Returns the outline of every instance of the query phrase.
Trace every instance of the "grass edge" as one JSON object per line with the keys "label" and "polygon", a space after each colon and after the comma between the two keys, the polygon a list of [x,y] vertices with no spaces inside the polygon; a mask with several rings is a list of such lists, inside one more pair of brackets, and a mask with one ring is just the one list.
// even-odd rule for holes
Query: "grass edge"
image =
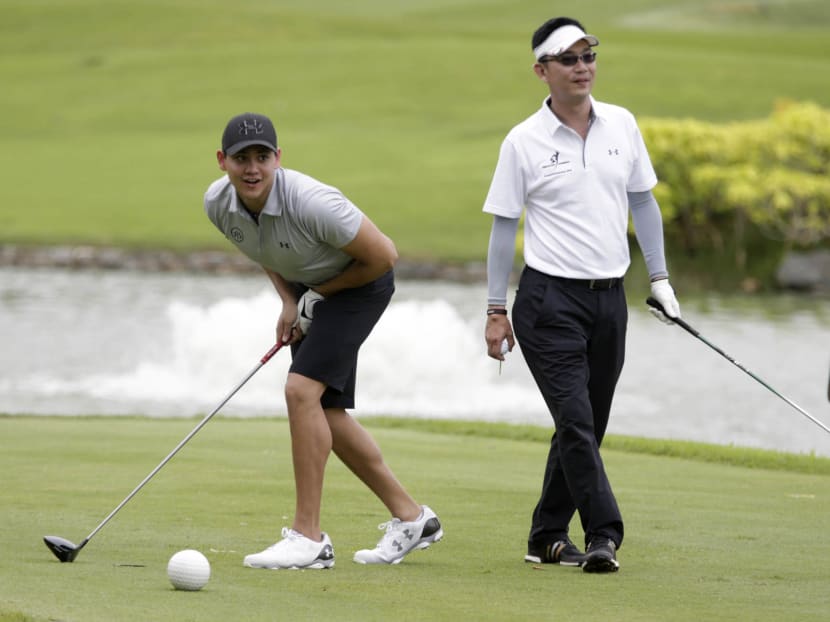
{"label": "grass edge", "polygon": [[[764,449],[672,439],[651,438],[609,434],[604,438],[602,447],[604,451],[614,451],[689,460],[755,469],[792,472],[815,475],[830,475],[830,459],[810,453],[800,454]],[[498,439],[503,440],[549,443],[553,428],[540,425],[497,422],[364,415],[356,418],[367,428],[408,430],[423,433]],[[30,418],[66,420],[71,417],[55,415],[36,415],[0,413],[0,419]],[[121,421],[128,419],[140,420],[149,418],[141,415],[112,416],[108,415],[83,415],[70,418],[102,420],[116,418]],[[218,416],[222,419],[244,421],[268,419],[270,417],[224,417]],[[202,417],[191,417],[195,420]]]}

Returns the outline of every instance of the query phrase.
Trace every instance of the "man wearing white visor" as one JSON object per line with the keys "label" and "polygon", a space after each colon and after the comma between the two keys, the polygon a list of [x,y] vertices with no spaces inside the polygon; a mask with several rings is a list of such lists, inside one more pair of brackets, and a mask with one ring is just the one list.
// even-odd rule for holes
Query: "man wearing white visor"
{"label": "man wearing white visor", "polygon": [[[532,514],[526,561],[580,567],[587,572],[614,572],[620,568],[616,553],[624,538],[623,521],[599,452],[608,423],[614,391],[624,363],[627,309],[622,280],[630,262],[627,232],[630,213],[651,281],[651,294],[661,303],[667,314],[655,313],[664,322],[680,316],[679,305],[669,281],[665,258],[661,213],[651,191],[657,180],[634,116],[625,109],[594,100],[591,95],[596,72],[596,39],[575,19],[562,17],[549,20],[533,34],[534,73],[550,90],[540,109],[510,131],[503,142],[483,211],[494,216],[487,257],[488,303],[485,337],[489,356],[503,361],[503,341],[512,349],[516,339],[555,423],[539,500]],[[522,212],[524,216],[524,266],[514,300],[511,325],[507,308],[507,289],[515,251],[515,241]],[[586,546],[584,554],[569,538],[569,523],[578,512]]]}

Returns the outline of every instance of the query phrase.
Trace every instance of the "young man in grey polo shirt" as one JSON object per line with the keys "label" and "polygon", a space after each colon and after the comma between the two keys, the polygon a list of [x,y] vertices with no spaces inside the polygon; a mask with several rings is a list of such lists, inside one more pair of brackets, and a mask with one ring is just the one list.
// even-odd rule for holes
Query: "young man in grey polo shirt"
{"label": "young man in grey polo shirt", "polygon": [[385,463],[379,448],[364,428],[345,411],[353,407],[358,351],[387,306],[394,290],[393,266],[398,256],[393,242],[338,190],[299,172],[281,168],[281,153],[272,121],[263,115],[245,113],[232,118],[227,124],[217,156],[219,167],[227,174],[209,186],[204,202],[209,219],[247,256],[262,266],[283,302],[277,322],[277,339],[291,345],[292,361],[284,389],[291,434],[297,505],[292,526],[282,528],[282,539],[260,553],[245,556],[244,565],[257,568],[327,568],[335,565],[331,538],[321,530],[320,511],[325,465],[331,451],[375,493],[391,513],[392,519],[380,526],[385,532],[375,548],[356,551],[353,561],[365,564],[397,564],[409,551],[425,548],[444,535],[438,517],[429,507],[416,504]]}
{"label": "young man in grey polo shirt", "polygon": [[[596,68],[596,37],[586,33],[578,20],[558,18],[545,22],[532,36],[535,74],[550,90],[540,110],[511,130],[503,142],[483,211],[494,216],[488,255],[488,305],[485,335],[489,356],[503,361],[502,342],[512,349],[514,328],[523,354],[553,418],[556,430],[551,441],[540,498],[533,513],[525,561],[582,567],[586,572],[613,572],[620,568],[615,554],[623,539],[623,521],[599,452],[609,418],[613,394],[624,361],[627,309],[622,279],[630,263],[627,233],[629,209],[650,276],[652,293],[671,317],[680,317],[679,306],[669,282],[664,254],[661,213],[651,191],[657,180],[634,117],[624,108],[595,101],[591,96]],[[512,327],[507,315],[506,294],[520,216],[524,210],[524,267],[514,302]],[[579,513],[587,547],[584,555],[568,538],[568,527],[575,512]]]}

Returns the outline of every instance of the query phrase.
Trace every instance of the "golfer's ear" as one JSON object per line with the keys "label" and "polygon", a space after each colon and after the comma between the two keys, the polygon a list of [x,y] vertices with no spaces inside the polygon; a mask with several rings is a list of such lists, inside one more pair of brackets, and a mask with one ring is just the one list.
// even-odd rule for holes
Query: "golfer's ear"
{"label": "golfer's ear", "polygon": [[225,159],[226,157],[222,150],[218,150],[216,154],[218,164],[220,169],[224,171],[226,170],[225,163]]}

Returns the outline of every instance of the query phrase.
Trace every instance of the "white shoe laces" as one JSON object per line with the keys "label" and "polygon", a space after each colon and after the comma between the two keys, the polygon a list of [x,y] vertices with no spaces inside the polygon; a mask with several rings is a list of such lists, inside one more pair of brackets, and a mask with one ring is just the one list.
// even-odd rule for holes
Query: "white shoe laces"
{"label": "white shoe laces", "polygon": [[379,524],[377,529],[385,531],[384,535],[378,543],[376,548],[382,548],[385,541],[395,537],[395,533],[399,530],[397,528],[401,525],[402,521],[398,518],[394,518],[389,521]]}
{"label": "white shoe laces", "polygon": [[292,529],[287,527],[282,527],[281,532],[282,540],[279,541],[268,547],[268,550],[272,550],[279,546],[282,541],[287,539],[288,540],[295,541],[304,536],[298,532]]}

